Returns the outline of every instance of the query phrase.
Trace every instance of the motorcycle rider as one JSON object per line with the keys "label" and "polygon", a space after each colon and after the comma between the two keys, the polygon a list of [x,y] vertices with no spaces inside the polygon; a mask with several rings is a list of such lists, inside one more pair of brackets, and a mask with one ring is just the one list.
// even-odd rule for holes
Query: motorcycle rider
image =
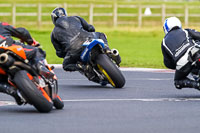
{"label": "motorcycle rider", "polygon": [[[20,45],[23,47],[28,60],[29,60],[33,67],[41,73],[46,74],[46,76],[52,76],[52,73],[48,71],[45,67],[41,62],[43,60],[44,60],[46,55],[44,51],[34,46],[39,46],[40,44],[31,37],[30,33],[26,29],[21,27],[17,28],[14,27],[5,22],[1,22],[0,25],[0,46],[8,47],[9,46],[16,45]],[[21,105],[22,103],[21,99],[18,95],[16,89],[8,83],[8,78],[5,76],[1,75],[0,78],[0,92],[2,92],[10,95],[14,97],[18,105]],[[18,42],[14,40],[13,41],[12,37],[15,37],[20,39],[22,41],[20,42]],[[24,43],[20,43],[22,42],[25,42],[29,45],[25,45]]]}
{"label": "motorcycle rider", "polygon": [[165,20],[163,27],[165,35],[164,39],[162,41],[161,47],[163,56],[164,58],[164,63],[167,68],[173,69],[175,70],[174,83],[176,88],[179,89],[187,87],[191,88],[195,88],[199,90],[200,90],[200,83],[187,77],[190,72],[194,74],[198,74],[198,71],[193,71],[195,70],[199,70],[200,66],[200,41],[199,43],[200,37],[200,32],[198,32],[192,29],[182,29],[181,21],[176,17],[170,17]]}
{"label": "motorcycle rider", "polygon": [[[51,34],[51,41],[56,51],[57,56],[61,58],[64,58],[63,65],[63,69],[67,71],[74,71],[82,69],[85,69],[84,65],[77,64],[77,62],[83,49],[82,50],[83,47],[81,46],[85,41],[93,39],[102,39],[107,47],[105,49],[109,54],[110,50],[108,46],[107,39],[105,34],[100,32],[95,32],[95,30],[94,26],[89,24],[82,18],[78,16],[68,16],[66,11],[64,8],[58,7],[53,10],[51,14],[52,21],[55,26]],[[119,64],[121,62],[121,58],[115,61]]]}

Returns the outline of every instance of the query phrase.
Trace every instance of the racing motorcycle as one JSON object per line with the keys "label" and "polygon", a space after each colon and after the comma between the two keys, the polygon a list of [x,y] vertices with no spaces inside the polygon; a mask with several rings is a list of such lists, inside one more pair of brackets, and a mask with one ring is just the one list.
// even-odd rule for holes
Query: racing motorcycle
{"label": "racing motorcycle", "polygon": [[[12,85],[16,90],[17,92],[24,104],[30,104],[34,106],[39,112],[49,112],[52,110],[53,106],[57,109],[61,109],[64,107],[64,103],[58,95],[58,87],[57,78],[55,74],[52,78],[45,78],[45,76],[40,74],[30,65],[25,53],[23,47],[22,47],[18,45],[12,45],[14,46],[4,47],[0,46],[0,74],[2,75],[6,75],[8,78],[8,83]],[[52,69],[53,69],[53,65],[51,68],[46,62],[45,66],[50,72],[54,73]]]}
{"label": "racing motorcycle", "polygon": [[103,86],[110,84],[115,88],[121,88],[123,87],[125,83],[125,79],[120,70],[119,69],[119,63],[121,62],[118,63],[115,58],[119,57],[119,52],[115,49],[111,50],[108,52],[105,51],[105,45],[102,39],[92,39],[94,40],[87,41],[82,44],[83,48],[83,50],[80,57],[81,62],[77,64],[81,66],[80,67],[84,66],[84,70],[80,70],[79,72],[86,76],[89,80],[100,84]]}

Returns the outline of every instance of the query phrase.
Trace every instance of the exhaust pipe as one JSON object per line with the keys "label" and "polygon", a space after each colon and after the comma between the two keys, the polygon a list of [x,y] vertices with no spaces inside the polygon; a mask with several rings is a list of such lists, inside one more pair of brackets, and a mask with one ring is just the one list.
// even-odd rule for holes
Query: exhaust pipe
{"label": "exhaust pipe", "polygon": [[7,67],[11,66],[14,62],[14,59],[12,57],[5,53],[1,53],[3,54],[0,54],[0,64]]}
{"label": "exhaust pipe", "polygon": [[119,54],[118,50],[116,49],[112,49],[111,52],[113,56],[118,56]]}
{"label": "exhaust pipe", "polygon": [[6,63],[8,59],[8,55],[5,53],[1,54],[0,55],[0,64],[2,64]]}
{"label": "exhaust pipe", "polygon": [[111,50],[112,56],[112,58],[116,63],[118,66],[121,62],[121,58],[117,49],[113,49]]}
{"label": "exhaust pipe", "polygon": [[[20,61],[16,61],[13,57],[5,53],[1,53],[3,54],[0,54],[0,65],[2,65],[4,67],[9,67],[14,65],[15,66],[19,66],[19,67],[24,69],[27,70],[29,70],[27,71],[34,75],[37,75],[37,73],[32,69],[33,68],[28,65]],[[15,69],[16,71],[15,67],[14,69],[10,69],[12,74],[14,74],[16,72]],[[13,72],[12,70],[13,70],[14,70]]]}

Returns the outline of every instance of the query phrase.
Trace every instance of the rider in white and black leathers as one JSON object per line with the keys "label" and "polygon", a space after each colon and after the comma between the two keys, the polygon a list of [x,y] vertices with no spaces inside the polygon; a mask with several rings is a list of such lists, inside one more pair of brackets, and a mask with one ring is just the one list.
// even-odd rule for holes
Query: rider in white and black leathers
{"label": "rider in white and black leathers", "polygon": [[104,33],[99,32],[95,32],[95,27],[87,23],[84,19],[78,16],[67,16],[67,14],[64,8],[58,7],[53,10],[51,14],[52,20],[55,27],[52,32],[51,35],[51,40],[56,51],[57,56],[61,58],[64,58],[63,65],[63,69],[67,71],[75,71],[77,70],[77,66],[76,64],[79,59],[80,55],[80,53],[83,49],[82,48],[82,44],[87,40],[94,39],[98,38],[103,40],[105,44],[107,49],[109,49],[107,43],[107,39]]}
{"label": "rider in white and black leathers", "polygon": [[[187,78],[188,74],[198,66],[192,64],[195,62],[200,58],[199,54],[200,48],[199,42],[200,38],[200,32],[198,32],[192,29],[182,29],[182,27],[181,23],[179,19],[175,17],[170,17],[165,20],[163,27],[165,34],[166,34],[162,42],[162,47],[161,45],[163,55],[164,57],[164,62],[165,66],[171,69],[175,69],[176,71],[175,70],[174,82],[177,89],[180,89],[186,87],[200,89],[200,86],[198,82]],[[194,75],[197,72],[193,71]]]}

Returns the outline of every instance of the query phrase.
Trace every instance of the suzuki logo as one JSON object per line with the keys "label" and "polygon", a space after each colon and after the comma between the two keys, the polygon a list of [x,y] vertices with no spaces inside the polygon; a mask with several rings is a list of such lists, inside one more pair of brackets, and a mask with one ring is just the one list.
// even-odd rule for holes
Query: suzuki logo
{"label": "suzuki logo", "polygon": [[22,50],[21,46],[20,48],[17,48],[17,52],[18,51]]}

